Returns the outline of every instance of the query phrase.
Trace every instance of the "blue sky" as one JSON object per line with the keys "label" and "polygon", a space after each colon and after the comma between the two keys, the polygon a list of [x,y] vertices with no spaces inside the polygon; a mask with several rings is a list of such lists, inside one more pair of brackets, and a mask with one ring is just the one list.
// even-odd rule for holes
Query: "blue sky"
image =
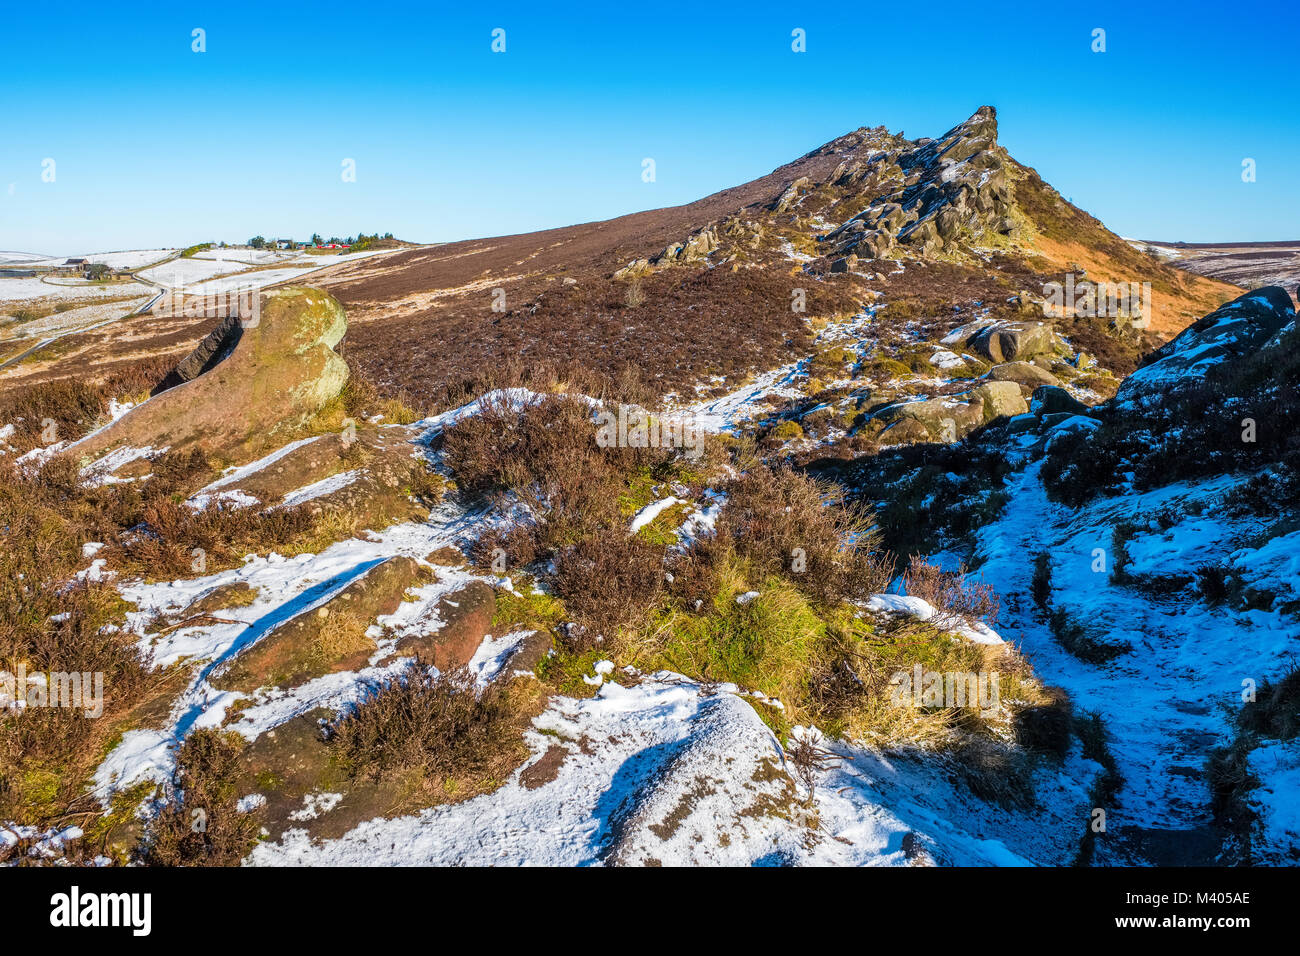
{"label": "blue sky", "polygon": [[[999,108],[1002,143],[1072,200],[1124,235],[1191,241],[1300,239],[1300,15],[1295,4],[945,4],[601,4],[564,6],[479,4],[249,4],[228,0],[219,4],[10,4],[0,25],[0,249],[66,254],[276,236],[386,231],[424,242],[542,229],[689,201],[768,172],[850,129],[881,124],[912,136],[939,135],[986,102]],[[506,53],[491,53],[491,30],[506,29]],[[806,30],[807,53],[791,52],[791,30]],[[1091,52],[1093,28],[1106,30],[1106,53]],[[1256,182],[1241,182],[1242,159],[1256,160]],[[206,53],[191,52],[194,28],[206,30]],[[656,159],[656,182],[640,178],[645,156]],[[344,159],[356,162],[356,182],[341,180]],[[46,158],[55,160],[55,182],[41,181]]]}

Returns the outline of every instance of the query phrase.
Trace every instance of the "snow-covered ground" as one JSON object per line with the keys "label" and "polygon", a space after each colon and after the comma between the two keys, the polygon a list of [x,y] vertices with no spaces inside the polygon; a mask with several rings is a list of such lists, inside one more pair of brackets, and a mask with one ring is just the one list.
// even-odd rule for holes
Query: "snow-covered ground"
{"label": "snow-covered ground", "polygon": [[176,250],[163,249],[95,253],[79,253],[66,256],[49,256],[34,254],[11,252],[0,252],[0,266],[48,268],[63,265],[70,258],[83,258],[92,263],[102,263],[114,269],[137,269],[159,261],[175,253]]}
{"label": "snow-covered ground", "polygon": [[[1016,640],[1042,680],[1065,687],[1079,709],[1100,712],[1111,737],[1110,746],[1125,782],[1107,819],[1111,836],[1097,842],[1100,862],[1201,863],[1196,853],[1214,840],[1205,765],[1212,749],[1233,742],[1232,718],[1242,701],[1243,682],[1277,678],[1295,651],[1300,622],[1277,611],[1237,611],[1225,606],[1212,607],[1181,592],[1165,598],[1145,587],[1110,582],[1115,556],[1111,537],[1117,524],[1132,522],[1141,530],[1127,543],[1130,575],[1191,575],[1202,565],[1232,565],[1249,584],[1284,594],[1294,592],[1300,533],[1277,538],[1269,546],[1279,560],[1263,561],[1241,546],[1263,530],[1258,519],[1225,519],[1218,502],[1241,479],[1221,478],[1104,498],[1076,510],[1050,503],[1039,479],[1040,462],[1017,474],[1008,488],[1013,500],[1001,519],[978,532],[978,573],[996,584],[1005,608],[1000,629],[1009,640]],[[1051,605],[1106,642],[1128,645],[1131,649],[1105,664],[1086,663],[1059,645],[1030,596],[1035,554],[1048,553],[1052,571]],[[1271,825],[1281,832],[1300,830],[1300,801],[1293,800],[1283,806],[1286,819]],[[1292,742],[1270,752],[1288,754],[1292,774],[1300,762],[1300,743]],[[1162,531],[1155,515],[1176,515],[1176,523]],[[1273,849],[1286,854],[1286,843]]]}
{"label": "snow-covered ground", "polygon": [[[692,423],[697,428],[707,432],[736,433],[742,426],[771,409],[770,397],[788,399],[804,396],[808,359],[801,359],[781,367],[756,375],[751,381],[720,396],[672,408],[670,412]],[[868,310],[846,319],[829,323],[816,335],[815,344],[820,347],[835,344],[851,347],[863,357],[870,354],[875,344],[871,329],[874,311]]]}
{"label": "snow-covered ground", "polygon": [[1062,777],[1069,785],[1039,794],[1050,806],[1028,815],[1011,814],[955,794],[941,771],[912,757],[834,745],[835,761],[822,772],[811,794],[787,774],[787,759],[774,737],[736,687],[705,687],[671,672],[636,675],[598,666],[590,679],[602,685],[592,699],[554,698],[527,736],[534,756],[498,790],[468,801],[394,819],[375,819],[336,840],[314,842],[305,829],[288,830],[279,842],[261,844],[248,859],[255,865],[364,865],[380,860],[393,865],[788,865],[1029,865],[1034,856],[1046,861],[1068,860],[1078,838],[1067,817],[1085,793],[1082,782],[1096,767],[1072,756]]}
{"label": "snow-covered ground", "polygon": [[23,302],[89,300],[120,297],[126,295],[143,295],[150,291],[149,287],[129,281],[100,284],[94,284],[70,278],[61,278],[45,281],[38,277],[0,278],[0,310],[4,303]]}
{"label": "snow-covered ground", "polygon": [[[499,789],[468,801],[391,819],[376,818],[331,841],[312,838],[306,827],[334,798],[329,794],[309,794],[295,829],[257,847],[248,861],[254,864],[384,862],[395,864],[478,863],[583,865],[604,863],[909,865],[1065,863],[1073,858],[1096,765],[1073,752],[1062,767],[1041,767],[1036,782],[1040,805],[1030,812],[1002,810],[949,785],[949,770],[936,755],[914,751],[890,754],[822,739],[814,729],[800,729],[836,754],[809,791],[790,769],[784,752],[741,688],[700,684],[670,672],[642,674],[603,662],[584,679],[600,691],[589,699],[554,696],[525,737],[533,755]],[[438,602],[476,579],[510,591],[511,580],[425,563],[424,556],[447,544],[464,545],[500,519],[494,513],[447,502],[422,522],[408,522],[336,544],[315,555],[250,557],[242,567],[175,582],[121,582],[122,596],[135,604],[127,625],[138,632],[159,614],[175,615],[213,588],[241,583],[257,590],[253,604],[141,640],[142,650],[161,668],[188,662],[195,674],[160,728],[129,731],[95,773],[96,794],[103,800],[136,782],[169,780],[177,744],[195,728],[227,727],[252,740],[317,707],[345,708],[369,689],[411,665],[408,659],[387,660],[401,635],[439,629]],[[436,579],[411,590],[398,609],[370,628],[378,649],[360,670],[325,675],[294,688],[245,694],[215,688],[207,678],[236,654],[291,619],[315,610],[392,555],[405,555],[433,570]],[[488,634],[471,666],[483,681],[498,670],[524,633]],[[476,402],[410,427],[414,444],[483,407]],[[281,452],[232,470],[203,491],[214,496],[257,469],[273,468]],[[720,499],[688,515],[679,532],[688,539],[714,520]],[[885,610],[925,616],[932,607],[891,607]],[[286,497],[307,499],[319,490],[311,484]],[[519,403],[535,397],[522,391],[500,396]],[[998,642],[997,634],[982,628],[975,638]],[[250,808],[266,797],[254,793],[242,796]],[[664,497],[650,507],[662,511],[676,500]]]}
{"label": "snow-covered ground", "polygon": [[[128,615],[128,625],[138,631],[158,613],[177,613],[216,586],[244,583],[257,590],[257,598],[251,605],[222,613],[235,623],[205,622],[142,640],[142,649],[155,666],[167,667],[182,661],[203,663],[189,687],[176,699],[164,729],[131,731],[105,760],[96,776],[98,795],[104,797],[139,780],[166,780],[171,773],[174,747],[192,728],[221,726],[229,707],[246,695],[214,689],[207,679],[213,670],[255,641],[296,616],[312,612],[390,556],[405,555],[421,562],[431,551],[459,540],[474,517],[449,506],[425,523],[401,523],[379,534],[339,542],[319,554],[285,558],[275,554],[249,559],[242,567],[205,576],[161,583],[125,582],[120,591],[139,608]],[[370,666],[359,671],[327,675],[288,691],[262,696],[244,710],[232,728],[252,739],[287,719],[320,706],[340,706],[357,697],[375,681],[402,671],[409,660],[379,668],[376,663],[392,652],[394,640],[381,640]],[[434,602],[475,577],[465,572],[438,567],[439,585],[422,592],[419,606]]]}
{"label": "snow-covered ground", "polygon": [[[185,259],[176,259],[141,273],[143,277],[169,289],[196,295],[208,295],[220,292],[263,288],[287,280],[295,280],[331,266],[372,256],[374,252],[363,252],[334,255],[318,255],[301,252],[291,253],[238,249],[234,250],[210,250]],[[261,267],[273,263],[283,267],[271,269]]]}

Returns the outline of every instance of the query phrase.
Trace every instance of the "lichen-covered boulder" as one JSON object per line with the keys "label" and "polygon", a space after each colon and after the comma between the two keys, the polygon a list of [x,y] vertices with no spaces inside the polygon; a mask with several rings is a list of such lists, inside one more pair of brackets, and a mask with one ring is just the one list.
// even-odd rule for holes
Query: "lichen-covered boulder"
{"label": "lichen-covered boulder", "polygon": [[971,394],[983,401],[984,421],[988,422],[1001,417],[1012,417],[1028,412],[1028,407],[1021,394],[1018,383],[1007,381],[988,381],[976,388]]}

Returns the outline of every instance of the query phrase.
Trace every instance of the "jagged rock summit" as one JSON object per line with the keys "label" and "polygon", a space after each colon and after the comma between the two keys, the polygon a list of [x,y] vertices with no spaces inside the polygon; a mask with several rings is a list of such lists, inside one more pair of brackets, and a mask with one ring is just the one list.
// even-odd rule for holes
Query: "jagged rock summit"
{"label": "jagged rock summit", "polygon": [[840,187],[869,186],[874,196],[867,208],[825,236],[832,256],[880,257],[900,242],[925,255],[943,248],[947,244],[992,233],[1011,235],[1018,229],[1010,215],[1011,194],[1005,166],[1006,156],[997,143],[996,110],[983,105],[975,114],[936,140],[924,139],[912,142],[877,129],[849,135],[862,138],[855,146],[870,145],[869,158],[846,161],[832,173],[830,182]]}

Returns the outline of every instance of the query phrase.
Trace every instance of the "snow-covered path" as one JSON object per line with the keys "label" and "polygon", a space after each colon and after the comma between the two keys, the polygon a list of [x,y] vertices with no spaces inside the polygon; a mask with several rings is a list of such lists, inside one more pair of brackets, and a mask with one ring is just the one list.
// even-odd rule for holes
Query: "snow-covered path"
{"label": "snow-covered path", "polygon": [[[1041,463],[1033,463],[1015,477],[1006,517],[981,531],[978,544],[979,573],[996,584],[1006,608],[999,629],[1008,640],[1018,640],[1040,677],[1069,691],[1077,709],[1101,713],[1123,781],[1114,807],[1106,808],[1108,834],[1097,841],[1097,863],[1213,864],[1223,842],[1212,821],[1206,763],[1212,750],[1233,740],[1232,713],[1240,706],[1243,680],[1259,682],[1277,675],[1300,633],[1300,627],[1273,613],[1212,608],[1181,593],[1165,596],[1108,579],[1115,562],[1111,532],[1126,521],[1141,527],[1129,543],[1132,574],[1190,574],[1203,564],[1228,563],[1240,539],[1259,529],[1213,516],[1195,517],[1199,502],[1214,503],[1234,482],[1229,478],[1098,500],[1076,511],[1049,502],[1039,477]],[[1049,553],[1053,579],[1049,606],[1063,610],[1078,625],[1109,643],[1127,643],[1131,649],[1105,664],[1087,663],[1061,647],[1031,595],[1035,555]],[[1163,531],[1144,527],[1159,513],[1178,515],[1177,523]]]}

